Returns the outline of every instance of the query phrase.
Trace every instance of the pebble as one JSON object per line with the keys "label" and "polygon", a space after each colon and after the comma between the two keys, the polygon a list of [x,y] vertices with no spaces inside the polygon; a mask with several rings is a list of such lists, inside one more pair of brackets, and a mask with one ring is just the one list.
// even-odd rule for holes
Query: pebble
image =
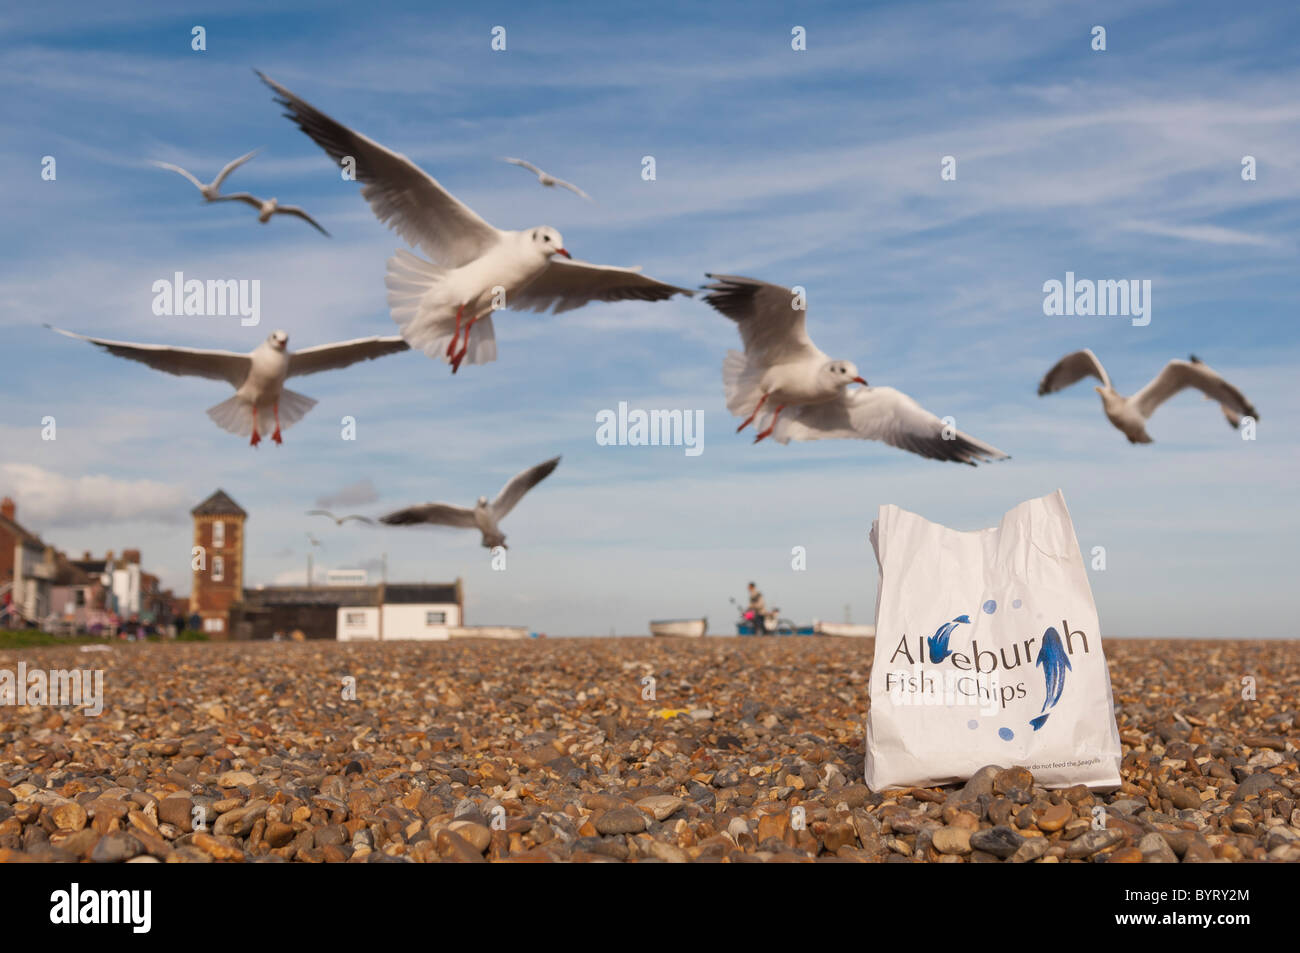
{"label": "pebble", "polygon": [[1120,842],[1124,837],[1123,833],[1110,829],[1093,830],[1083,833],[1066,848],[1065,856],[1072,859],[1089,857],[1096,853]]}
{"label": "pebble", "polygon": [[681,798],[669,795],[651,795],[637,801],[635,806],[653,816],[656,821],[664,821],[682,808],[686,802]]}
{"label": "pebble", "polygon": [[972,848],[988,853],[1000,858],[1006,858],[1012,856],[1024,841],[1023,836],[1006,826],[997,826],[977,831],[970,835],[970,844]]}
{"label": "pebble", "polygon": [[607,811],[601,814],[595,822],[595,827],[598,832],[604,835],[617,835],[638,833],[646,829],[646,816],[641,811],[631,807],[623,807]]}
{"label": "pebble", "polygon": [[947,826],[934,831],[932,838],[932,844],[936,850],[943,854],[966,855],[972,851],[971,839],[972,833],[967,827]]}

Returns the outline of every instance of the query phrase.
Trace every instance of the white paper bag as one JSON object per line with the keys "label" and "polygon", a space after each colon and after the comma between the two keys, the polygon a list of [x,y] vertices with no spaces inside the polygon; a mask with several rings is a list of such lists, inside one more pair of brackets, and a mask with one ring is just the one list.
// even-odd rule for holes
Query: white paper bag
{"label": "white paper bag", "polygon": [[1080,783],[1100,789],[1118,787],[1121,753],[1109,675],[1104,657],[1095,605],[1068,510],[1060,492],[1022,503],[1007,513],[997,527],[971,532],[956,532],[892,505],[882,506],[870,532],[880,571],[876,613],[876,638],[867,723],[866,784],[873,790],[904,786],[930,786],[965,780],[986,764],[1025,766],[1044,787],[1065,787]]}

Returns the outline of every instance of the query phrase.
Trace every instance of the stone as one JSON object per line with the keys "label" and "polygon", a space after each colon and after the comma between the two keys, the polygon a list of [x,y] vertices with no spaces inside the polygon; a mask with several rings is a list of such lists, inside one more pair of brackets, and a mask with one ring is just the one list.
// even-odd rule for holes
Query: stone
{"label": "stone", "polygon": [[51,817],[57,829],[61,831],[79,831],[86,826],[88,819],[87,811],[76,801],[68,801],[54,807],[50,812]]}
{"label": "stone", "polygon": [[600,834],[607,835],[636,834],[646,829],[646,814],[633,807],[624,807],[606,811],[599,816],[595,822],[595,828]]}
{"label": "stone", "polygon": [[1073,810],[1067,802],[1061,804],[1051,805],[1035,816],[1035,825],[1041,830],[1047,832],[1054,832],[1060,830],[1073,816]]}
{"label": "stone", "polygon": [[1137,846],[1143,857],[1143,861],[1147,863],[1178,863],[1178,857],[1161,834],[1153,832],[1142,837]]}
{"label": "stone", "polygon": [[117,863],[124,862],[136,856],[142,852],[142,846],[139,840],[132,835],[122,832],[116,832],[105,835],[98,841],[91,854],[91,861],[97,863]]}
{"label": "stone", "polygon": [[972,851],[971,842],[972,832],[965,827],[945,826],[933,832],[932,839],[932,844],[935,850],[943,854],[960,855],[967,855]]}
{"label": "stone", "polygon": [[1036,861],[1046,855],[1050,847],[1048,840],[1044,837],[1027,837],[1008,860],[1013,863],[1028,863]]}
{"label": "stone", "polygon": [[685,805],[685,801],[681,798],[669,795],[653,795],[637,800],[635,806],[654,817],[656,821],[664,821],[678,811]]}
{"label": "stone", "polygon": [[1004,859],[1012,856],[1024,841],[1024,837],[1005,825],[973,832],[970,836],[969,842],[973,849],[985,852]]}
{"label": "stone", "polygon": [[1089,857],[1096,853],[1116,844],[1123,840],[1124,835],[1117,831],[1109,829],[1094,830],[1083,833],[1069,844],[1065,852],[1066,857],[1072,859]]}

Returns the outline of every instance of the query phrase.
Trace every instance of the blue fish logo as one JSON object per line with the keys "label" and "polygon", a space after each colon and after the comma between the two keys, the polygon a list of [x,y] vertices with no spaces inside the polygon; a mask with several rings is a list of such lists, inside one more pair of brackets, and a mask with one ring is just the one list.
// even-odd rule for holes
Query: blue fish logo
{"label": "blue fish logo", "polygon": [[959,623],[969,623],[969,616],[964,614],[940,626],[934,636],[926,638],[931,663],[939,663],[952,654],[948,647],[949,636]]}
{"label": "blue fish logo", "polygon": [[1030,722],[1036,732],[1045,723],[1050,713],[1047,709],[1056,706],[1064,690],[1067,670],[1072,670],[1072,666],[1060,635],[1055,628],[1049,627],[1044,634],[1042,646],[1034,664],[1043,668],[1045,680],[1045,700],[1041,712],[1047,712],[1033,719]]}

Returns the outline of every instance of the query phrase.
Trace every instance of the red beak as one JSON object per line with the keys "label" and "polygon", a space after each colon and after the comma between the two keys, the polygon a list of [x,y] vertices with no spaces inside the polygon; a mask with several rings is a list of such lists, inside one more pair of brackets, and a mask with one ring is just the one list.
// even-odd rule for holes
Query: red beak
{"label": "red beak", "polygon": [[866,380],[859,376],[852,379],[854,383],[855,382],[860,384],[864,386],[869,386]]}
{"label": "red beak", "polygon": [[570,260],[572,258],[571,254],[564,248],[557,249],[557,253],[562,255]]}

